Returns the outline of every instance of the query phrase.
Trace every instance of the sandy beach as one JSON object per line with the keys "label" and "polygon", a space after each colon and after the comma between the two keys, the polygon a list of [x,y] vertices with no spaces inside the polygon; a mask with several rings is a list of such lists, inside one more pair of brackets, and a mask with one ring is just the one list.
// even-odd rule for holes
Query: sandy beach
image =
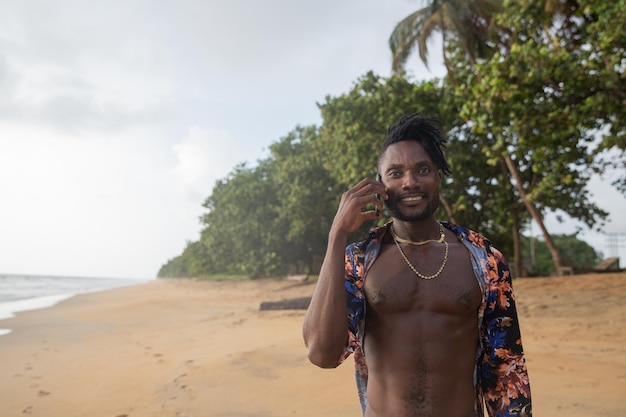
{"label": "sandy beach", "polygon": [[[311,296],[314,283],[297,284],[292,281],[265,279],[254,281],[228,281],[159,280],[139,285],[77,296],[50,308],[21,313],[0,323],[14,332],[0,337],[0,417],[36,416],[41,417],[215,417],[360,416],[360,410],[354,386],[352,360],[334,370],[320,370],[308,362],[300,333],[304,310],[260,311],[261,302]],[[514,283],[533,393],[533,415],[553,417],[622,417],[626,390],[626,272],[551,278],[518,278]]]}

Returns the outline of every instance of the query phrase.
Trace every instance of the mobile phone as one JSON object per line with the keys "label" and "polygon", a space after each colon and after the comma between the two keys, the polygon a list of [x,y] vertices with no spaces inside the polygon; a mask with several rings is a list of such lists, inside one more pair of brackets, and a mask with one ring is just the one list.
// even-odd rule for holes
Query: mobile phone
{"label": "mobile phone", "polygon": [[[375,208],[375,215],[378,217],[380,215],[380,211],[377,205]],[[380,174],[378,173],[376,176],[376,181],[381,182],[382,182],[382,178]],[[381,200],[381,198],[380,194],[376,193],[375,194],[376,199]]]}

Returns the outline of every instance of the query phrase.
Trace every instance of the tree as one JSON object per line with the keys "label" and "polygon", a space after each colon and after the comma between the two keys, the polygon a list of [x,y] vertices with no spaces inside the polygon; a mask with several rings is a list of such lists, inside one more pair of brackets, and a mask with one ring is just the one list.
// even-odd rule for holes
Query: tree
{"label": "tree", "polygon": [[[462,116],[476,136],[484,136],[482,152],[493,167],[504,166],[515,196],[539,225],[556,264],[562,263],[559,252],[541,219],[545,210],[561,210],[592,227],[599,226],[607,214],[590,201],[586,185],[592,172],[601,172],[610,164],[626,173],[626,142],[624,126],[626,102],[624,80],[626,36],[621,28],[626,21],[626,0],[608,3],[597,0],[498,1],[496,7],[479,9],[478,2],[461,2],[434,2],[401,22],[392,36],[391,48],[394,55],[394,69],[405,62],[412,46],[419,45],[421,57],[425,61],[426,44],[433,31],[438,30],[444,35],[444,54],[448,71],[444,86],[453,89],[463,101]],[[484,54],[478,61],[467,39],[483,40],[493,54]],[[613,182],[621,192],[626,192],[626,174]],[[466,37],[458,24],[466,16],[482,16],[465,22]],[[516,220],[512,232],[519,234],[520,221]]]}
{"label": "tree", "polygon": [[[602,254],[597,251],[584,241],[579,239],[575,233],[569,235],[565,234],[561,235],[554,235],[554,241],[568,264],[577,272],[585,272],[593,270],[594,266],[602,260]],[[532,275],[547,276],[556,272],[554,264],[551,260],[551,255],[546,244],[543,240],[532,237],[525,237],[523,248],[524,258],[528,260],[529,271]]]}
{"label": "tree", "polygon": [[[384,78],[369,73],[358,79],[350,91],[337,97],[327,97],[325,103],[321,104],[323,123],[321,130],[324,147],[329,154],[325,159],[338,187],[344,191],[366,176],[372,178],[376,175],[377,157],[389,125],[404,115],[417,112],[438,118],[443,132],[447,135],[449,142],[446,152],[452,175],[445,178],[442,187],[442,209],[447,206],[444,212],[437,213],[439,218],[453,221],[484,232],[505,252],[513,252],[510,231],[515,221],[522,223],[525,219],[520,203],[515,198],[506,172],[503,168],[488,165],[482,157],[481,140],[458,116],[458,109],[462,103],[456,97],[444,94],[444,89],[435,81],[414,83],[400,75]],[[360,237],[370,225],[365,226],[355,234]]]}
{"label": "tree", "polygon": [[545,209],[561,210],[592,227],[605,218],[607,214],[590,201],[587,186],[592,170],[592,161],[589,149],[595,140],[595,133],[600,126],[601,113],[588,107],[587,99],[595,96],[593,84],[601,81],[596,79],[593,68],[581,57],[586,55],[580,46],[579,34],[584,32],[582,28],[573,29],[576,24],[583,26],[588,19],[573,17],[568,20],[555,21],[550,28],[550,36],[545,35],[544,11],[537,2],[512,3],[507,3],[507,11],[497,17],[498,25],[508,27],[512,35],[508,47],[499,51],[488,61],[478,64],[466,73],[466,85],[457,87],[457,93],[467,98],[462,113],[476,131],[486,135],[487,141],[483,149],[491,163],[505,162],[519,197],[541,229],[556,266],[561,266],[563,262],[554,243],[543,222],[542,213]]}
{"label": "tree", "polygon": [[279,217],[279,210],[276,198],[276,186],[272,179],[267,161],[260,161],[257,167],[249,168],[244,164],[238,165],[226,179],[217,182],[212,192],[203,205],[209,211],[201,218],[205,227],[201,234],[201,240],[206,249],[206,255],[210,261],[212,272],[223,272],[247,275],[251,277],[270,276],[281,272],[281,268],[284,264],[282,260],[280,235],[273,232]]}
{"label": "tree", "polygon": [[521,245],[519,231],[527,221],[529,215],[517,197],[508,172],[504,163],[488,164],[483,151],[484,137],[475,133],[468,124],[458,121],[459,125],[454,127],[448,131],[449,145],[446,152],[452,175],[445,181],[445,198],[451,202],[451,209],[459,223],[479,231],[486,236],[507,255],[514,276],[519,276],[522,269]]}
{"label": "tree", "polygon": [[318,128],[310,126],[308,127],[298,127],[280,140],[270,146],[271,174],[276,187],[276,198],[280,206],[276,228],[282,235],[283,241],[282,256],[291,272],[318,273],[326,249],[328,234],[338,202],[339,192],[329,171],[325,168],[324,151],[320,142]]}
{"label": "tree", "polygon": [[[375,178],[377,171],[377,157],[390,124],[405,115],[417,112],[434,117],[438,117],[443,127],[447,121],[448,117],[442,104],[445,100],[437,80],[416,84],[401,76],[393,76],[386,79],[369,72],[357,80],[349,92],[336,97],[327,96],[325,102],[319,105],[322,115],[323,122],[320,132],[326,166],[341,191],[347,190],[365,177]],[[370,225],[363,225],[362,229],[356,232],[355,236],[361,236]],[[338,204],[341,193],[339,193],[334,208]]]}
{"label": "tree", "polygon": [[318,130],[315,126],[297,128],[286,136],[270,146],[270,156],[253,168],[241,163],[225,178],[216,182],[211,194],[202,205],[208,210],[201,218],[204,227],[199,241],[188,244],[182,255],[171,260],[161,270],[158,276],[202,276],[214,274],[234,274],[254,277],[278,275],[290,272],[315,272],[326,248],[328,230],[332,221],[338,199],[336,188],[330,175],[324,168]]}
{"label": "tree", "polygon": [[449,36],[462,47],[469,61],[473,64],[480,58],[488,58],[492,53],[494,43],[490,41],[491,27],[491,21],[494,14],[502,10],[502,0],[429,0],[427,6],[411,14],[398,23],[390,36],[389,43],[392,53],[392,70],[397,73],[403,70],[408,58],[417,46],[421,60],[427,65],[427,48],[428,42],[435,31],[439,31],[443,36],[444,58],[447,68],[449,64],[445,52]]}
{"label": "tree", "polygon": [[[454,90],[455,85],[463,83],[463,77],[456,77],[456,69],[466,70],[476,64],[478,58],[488,59],[496,49],[495,47],[500,39],[493,26],[493,19],[496,14],[503,11],[501,0],[488,0],[488,1],[431,1],[429,6],[420,9],[403,20],[395,28],[390,38],[390,46],[392,51],[392,67],[395,72],[400,72],[416,44],[419,46],[419,54],[423,62],[426,63],[427,44],[434,31],[439,31],[443,36],[444,61],[449,73],[444,81],[444,89]],[[488,224],[487,231],[501,242],[506,242],[507,247],[511,244],[513,248],[513,272],[521,271],[520,239],[519,231],[523,223],[523,214],[519,204],[514,201],[513,191],[509,185],[510,181],[502,178],[502,175],[507,176],[506,172],[496,169],[491,178],[473,181],[472,188],[458,188],[457,203],[466,208],[467,200],[481,200],[492,203],[498,201],[504,205],[494,207],[496,209],[488,212],[493,216],[490,222],[480,221],[466,224]],[[499,192],[496,189],[495,194],[485,190],[478,191],[478,185],[484,185],[482,188],[491,188],[497,184],[504,185]],[[473,135],[468,133],[468,129],[457,128],[458,137],[466,138]],[[484,205],[475,203],[470,206],[477,210],[474,213],[482,213]],[[507,239],[503,234],[502,225],[512,233],[512,240]],[[490,174],[478,165],[479,178]],[[473,165],[476,161],[465,158],[460,152],[460,160]],[[471,140],[457,145],[459,147],[472,148]],[[498,210],[496,207],[502,208],[506,214],[503,216],[498,215],[502,210]],[[486,200],[480,196],[491,195],[492,198]],[[462,170],[465,172],[477,172],[472,170],[468,171],[466,166]],[[467,190],[472,189],[473,195],[467,194]],[[466,181],[456,181],[457,185]],[[467,214],[471,214],[471,210],[464,211]],[[507,32],[500,30],[501,35]],[[455,210],[451,208],[448,211],[451,212]],[[464,134],[458,131],[465,130]]]}
{"label": "tree", "polygon": [[182,254],[170,260],[164,265],[160,269],[157,275],[158,278],[167,277],[201,277],[207,274],[210,270],[208,263],[208,259],[206,255],[206,251],[203,245],[199,240],[194,242],[188,242]]}
{"label": "tree", "polygon": [[625,86],[626,73],[626,31],[622,30],[626,22],[626,0],[619,0],[608,2],[597,0],[580,0],[580,8],[585,15],[589,17],[588,22],[584,27],[584,46],[581,46],[581,61],[585,62],[592,76],[587,90],[584,94],[587,108],[598,118],[598,123],[602,125],[600,143],[593,153],[599,164],[598,172],[602,173],[608,168],[615,168],[619,175],[613,180],[613,184],[622,194],[626,194],[626,90]]}
{"label": "tree", "polygon": [[377,172],[377,157],[390,124],[405,115],[417,112],[440,119],[443,126],[448,117],[440,111],[444,97],[436,80],[417,84],[401,76],[386,78],[368,72],[354,83],[350,91],[337,97],[326,96],[324,103],[319,105],[323,121],[320,131],[322,143],[326,152],[325,159],[329,171],[342,189],[348,189],[366,176],[374,178]]}

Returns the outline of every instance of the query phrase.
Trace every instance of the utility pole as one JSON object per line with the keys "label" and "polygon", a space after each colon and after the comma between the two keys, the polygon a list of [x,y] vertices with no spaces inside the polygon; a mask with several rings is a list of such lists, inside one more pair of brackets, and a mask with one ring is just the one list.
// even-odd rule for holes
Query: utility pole
{"label": "utility pole", "polygon": [[612,233],[607,233],[606,237],[608,252],[608,257],[618,257],[621,249],[626,247],[626,233],[614,232]]}

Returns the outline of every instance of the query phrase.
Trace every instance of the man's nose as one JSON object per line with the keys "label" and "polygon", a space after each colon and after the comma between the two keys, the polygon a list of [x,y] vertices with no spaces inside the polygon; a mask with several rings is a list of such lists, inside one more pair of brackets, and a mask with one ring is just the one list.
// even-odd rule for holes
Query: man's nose
{"label": "man's nose", "polygon": [[417,187],[419,184],[419,180],[417,174],[413,172],[409,171],[404,175],[402,187],[404,189],[411,189]]}

